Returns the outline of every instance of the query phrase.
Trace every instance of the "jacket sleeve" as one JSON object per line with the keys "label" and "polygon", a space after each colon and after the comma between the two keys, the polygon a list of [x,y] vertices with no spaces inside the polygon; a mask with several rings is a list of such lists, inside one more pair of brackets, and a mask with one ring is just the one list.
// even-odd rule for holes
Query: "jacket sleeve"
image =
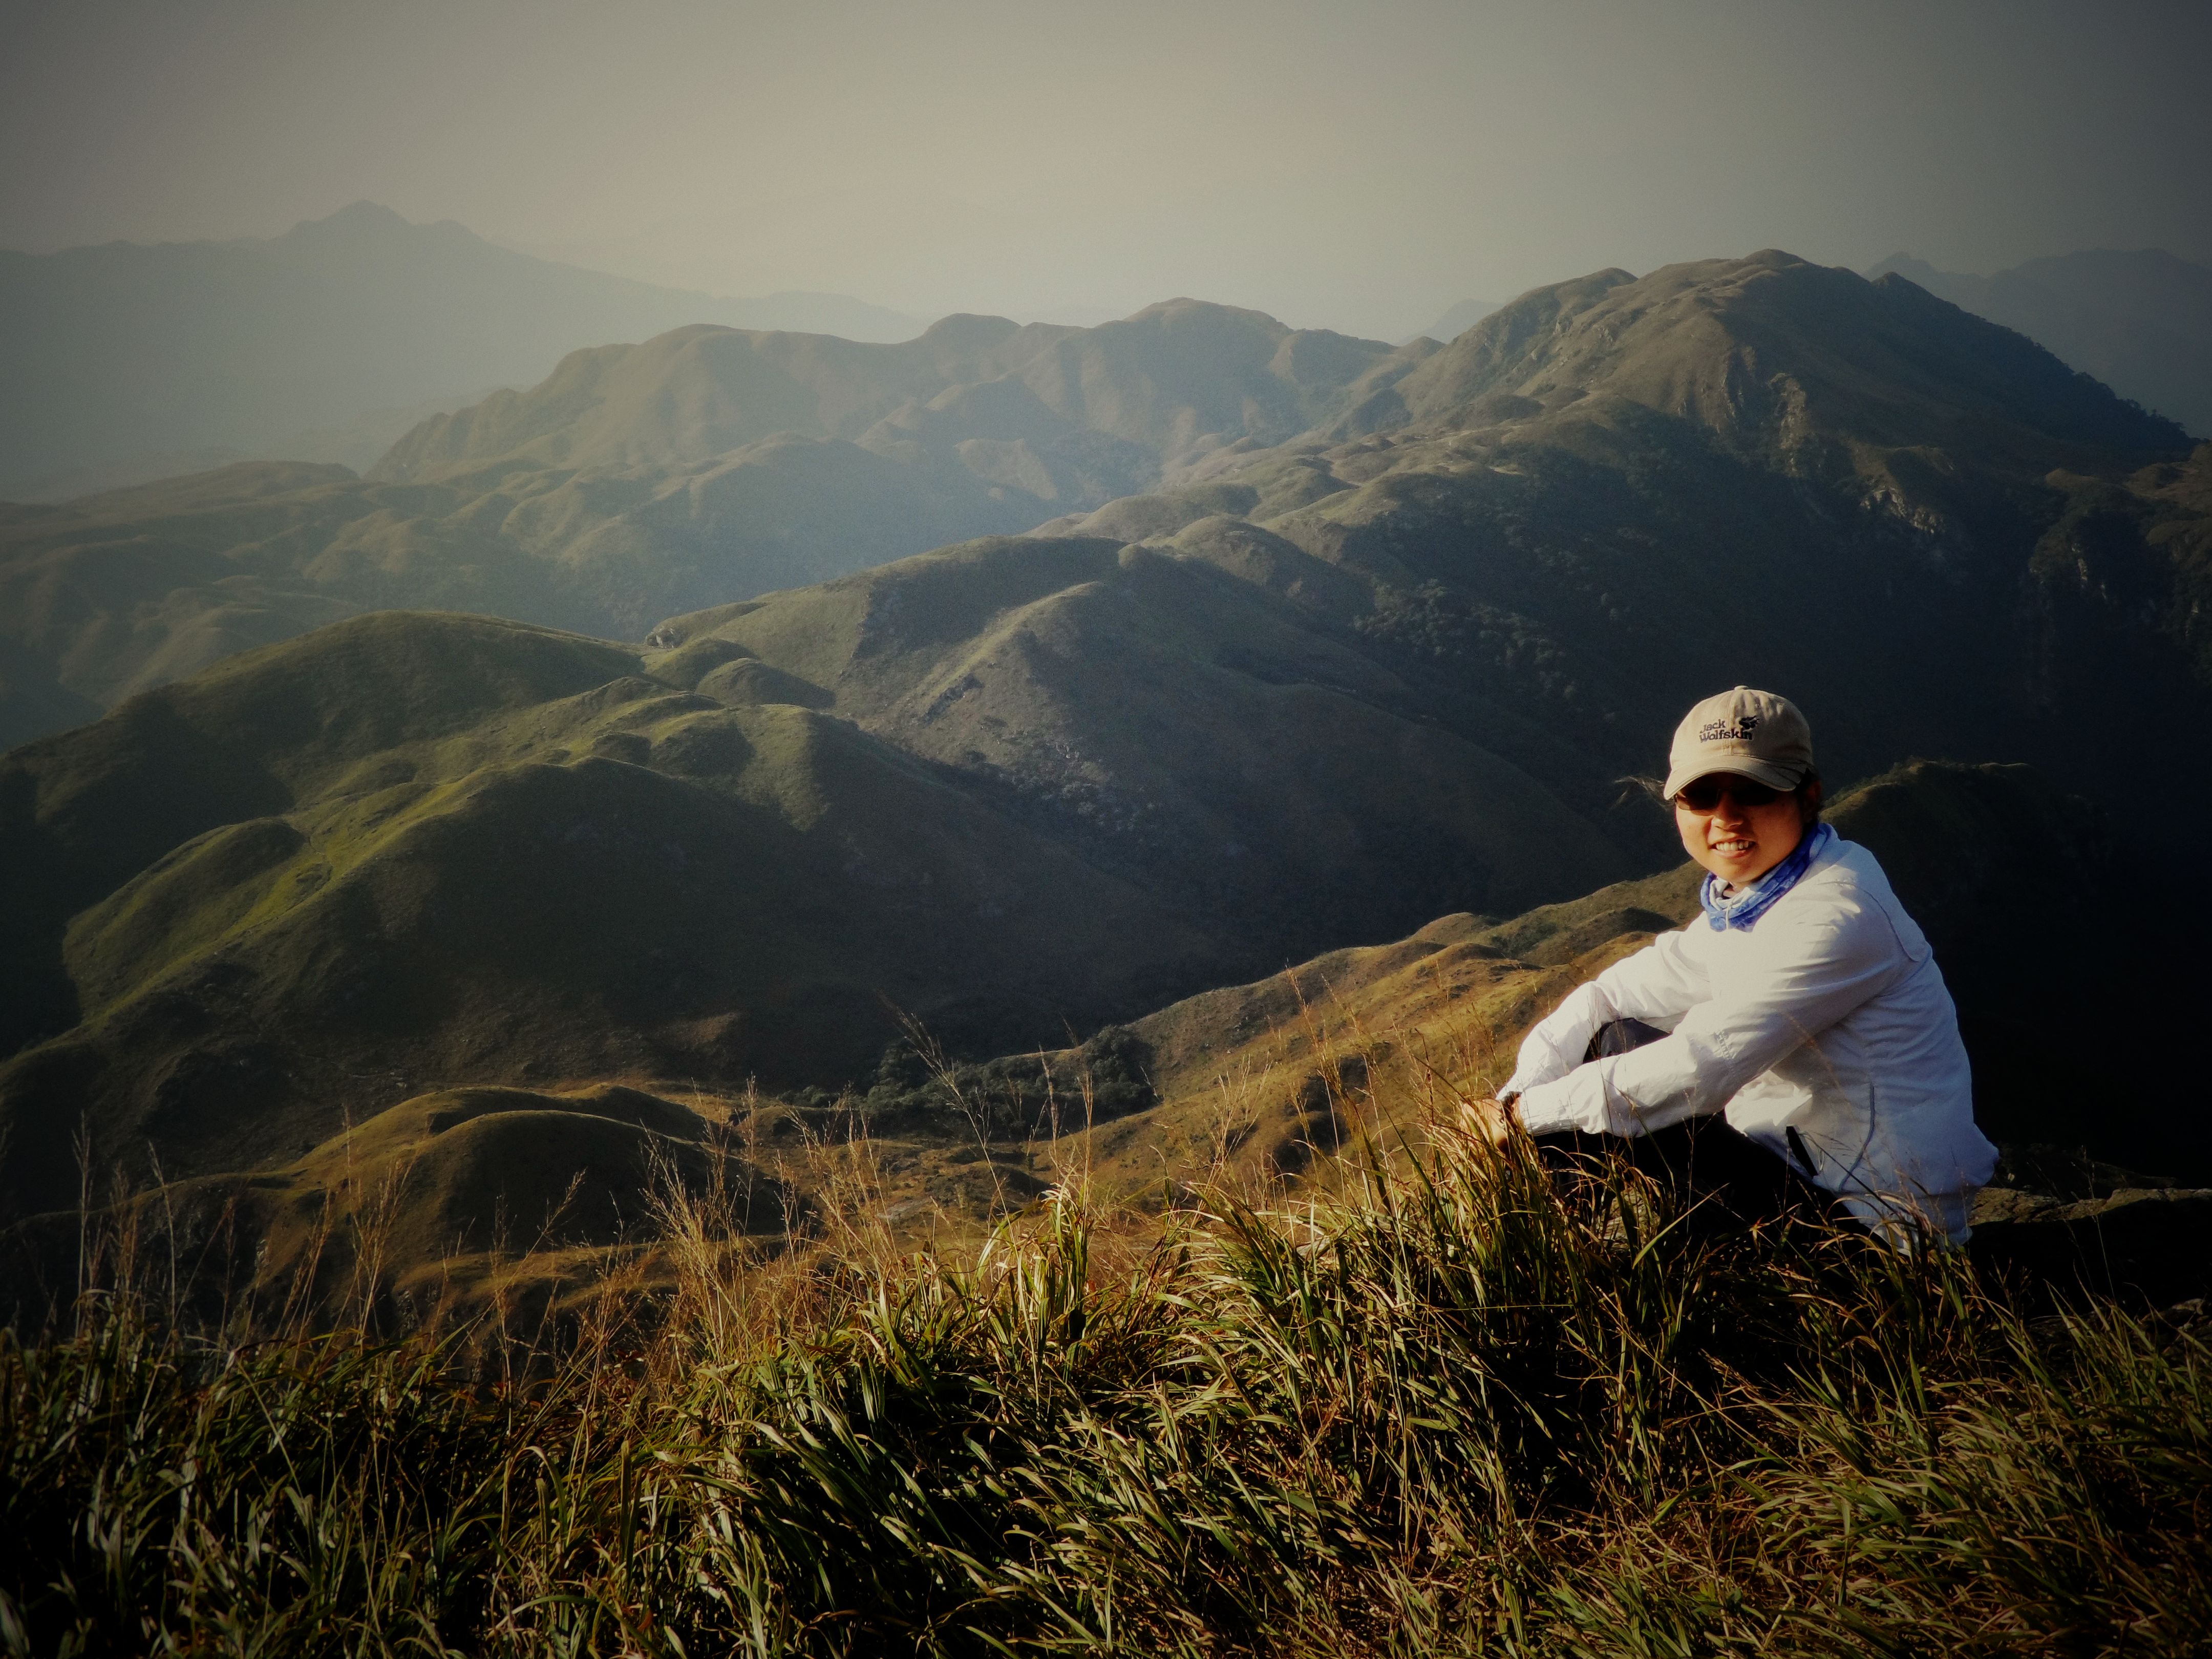
{"label": "jacket sleeve", "polygon": [[1564,1077],[1580,1065],[1591,1037],[1602,1025],[1619,1018],[1635,1018],[1670,1027],[1689,1009],[1711,995],[1706,974],[1686,951],[1681,933],[1662,934],[1644,950],[1620,960],[1569,994],[1556,1009],[1530,1030],[1519,1049],[1515,1074],[1499,1093],[1521,1094],[1537,1085]]}
{"label": "jacket sleeve", "polygon": [[1894,982],[1911,964],[1886,917],[1849,895],[1776,907],[1742,942],[1749,957],[1727,975],[1733,992],[1700,1001],[1684,1014],[1668,1037],[1630,1052],[1582,1065],[1527,1091],[1519,1104],[1520,1121],[1534,1133],[1570,1129],[1628,1135],[1649,1132],[1689,1117],[1717,1112],[1747,1084]]}

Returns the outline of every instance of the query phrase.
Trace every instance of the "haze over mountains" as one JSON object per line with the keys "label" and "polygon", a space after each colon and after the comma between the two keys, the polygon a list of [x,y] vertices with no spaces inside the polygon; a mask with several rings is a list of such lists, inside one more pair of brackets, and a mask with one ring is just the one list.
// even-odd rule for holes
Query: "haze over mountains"
{"label": "haze over mountains", "polygon": [[237,651],[364,609],[405,605],[471,610],[635,641],[670,612],[807,583],[980,534],[1015,532],[1158,485],[1226,447],[1276,444],[1355,408],[1433,350],[1290,330],[1259,314],[1178,301],[1091,331],[955,316],[900,346],[693,325],[644,343],[573,352],[544,383],[421,424],[362,480],[338,468],[257,463],[46,507],[0,506],[0,743],[19,741]]}
{"label": "haze over mountains", "polygon": [[[114,711],[0,759],[0,868],[9,884],[1,1101],[19,1204],[67,1178],[76,1127],[186,1173],[237,1166],[273,1124],[307,1141],[429,1086],[672,1074],[735,1085],[860,1082],[896,1026],[884,996],[981,1054],[1042,1042],[1339,945],[1399,936],[1448,911],[1507,915],[1673,863],[1666,824],[1621,801],[1621,775],[1653,767],[1682,706],[1730,682],[1779,684],[1806,704],[1838,783],[1918,753],[2035,762],[2061,787],[2120,791],[2171,778],[2176,830],[2203,810],[2212,665],[2200,624],[2212,571],[2212,451],[2006,331],[1889,276],[1874,283],[1773,251],[1633,276],[1612,270],[1528,294],[1451,342],[1395,349],[1183,301],[1092,331],[956,317],[898,347],[699,327],[571,356],[548,382],[418,426],[368,478],[267,465],[11,516],[5,613],[39,684]],[[518,617],[358,616],[161,686],[194,653],[355,610],[428,604]],[[893,540],[994,512],[1023,529],[904,557]],[[530,622],[642,640],[617,647]]]}
{"label": "haze over mountains", "polygon": [[[39,510],[4,509],[0,551],[0,742],[19,741],[242,648],[368,607],[422,604],[476,610],[607,635],[637,638],[662,614],[828,577],[976,534],[1018,532],[1225,464],[1215,452],[1395,422],[1384,394],[1435,348],[1421,338],[1399,349],[1285,328],[1256,314],[1182,302],[1091,331],[952,318],[903,347],[691,328],[642,344],[582,350],[529,392],[502,393],[411,433],[360,483],[338,471],[263,466]],[[1291,501],[1271,494],[1254,512],[1262,521]],[[1284,474],[1294,494],[1324,475]]]}
{"label": "haze over mountains", "polygon": [[690,322],[834,332],[860,339],[910,338],[921,322],[837,295],[784,294],[738,301],[660,287],[545,261],[489,244],[456,223],[416,224],[363,201],[271,240],[143,245],[119,242],[40,256],[0,250],[0,497],[44,500],[258,456],[365,465],[435,403],[451,408],[494,386],[534,383],[578,344],[647,337]]}
{"label": "haze over mountains", "polygon": [[2019,331],[2124,396],[2179,422],[2197,436],[2212,435],[2212,269],[2161,251],[2098,249],[2029,261],[1986,277],[1945,271],[1906,254],[1894,255],[1866,272],[1871,277],[1893,271],[1964,308]]}

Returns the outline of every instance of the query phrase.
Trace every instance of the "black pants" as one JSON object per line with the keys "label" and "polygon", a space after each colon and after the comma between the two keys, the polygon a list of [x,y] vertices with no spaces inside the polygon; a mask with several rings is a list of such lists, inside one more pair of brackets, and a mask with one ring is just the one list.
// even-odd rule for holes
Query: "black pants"
{"label": "black pants", "polygon": [[[1849,1214],[1832,1194],[1716,1115],[1689,1119],[1646,1134],[1627,1138],[1574,1132],[1540,1137],[1536,1146],[1554,1170],[1570,1169],[1576,1157],[1604,1150],[1626,1158],[1633,1166],[1697,1206],[1701,1221],[1708,1223],[1746,1223],[1788,1216],[1808,1219],[1850,1220]],[[1626,1053],[1665,1036],[1666,1033],[1644,1022],[1622,1018],[1601,1026],[1585,1050],[1584,1062]]]}

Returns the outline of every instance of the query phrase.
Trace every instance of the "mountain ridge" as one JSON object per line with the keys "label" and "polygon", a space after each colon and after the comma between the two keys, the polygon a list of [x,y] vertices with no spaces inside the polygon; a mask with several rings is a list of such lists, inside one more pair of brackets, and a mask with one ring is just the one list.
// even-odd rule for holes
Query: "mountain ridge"
{"label": "mountain ridge", "polygon": [[[2069,654],[2051,628],[2186,638],[2200,519],[2177,429],[2130,409],[2021,338],[1921,294],[1770,253],[1632,276],[1608,271],[1522,296],[1451,343],[1402,349],[1285,329],[1258,314],[1172,301],[1101,330],[1021,329],[1004,319],[952,318],[902,347],[690,328],[640,347],[587,350],[543,387],[418,428],[417,443],[445,456],[421,481],[251,469],[69,509],[9,509],[0,568],[25,665],[53,665],[46,708],[129,694],[216,655],[361,608],[424,602],[633,639],[666,627],[665,602],[788,588],[981,532],[1164,544],[1267,588],[1350,644],[1467,706],[1455,720],[1573,729],[1616,769],[1634,755],[1601,728],[1650,693],[1611,665],[1711,629],[1686,538],[1722,538],[1746,592],[1717,599],[1749,638],[1797,627],[1811,680],[1856,681],[1856,635],[1815,627],[1822,605],[1860,612],[1907,588],[1923,595],[1906,624],[1933,643],[1948,625],[1984,662],[1967,702],[1942,716],[1967,751],[2034,721]],[[184,576],[159,605],[118,611],[109,593]],[[1848,733],[1843,750],[1870,770],[1894,757]],[[2159,597],[2131,623],[2112,608],[2121,590]],[[1989,605],[2018,619],[1995,632],[1966,617]],[[1273,446],[1262,441],[1307,418],[1328,422]],[[619,399],[599,390],[627,366],[637,377]],[[1201,431],[1231,403],[1242,432]],[[1810,564],[1787,550],[1832,546]]]}
{"label": "mountain ridge", "polygon": [[[0,507],[0,632],[14,635],[23,689],[0,703],[0,744],[36,735],[34,718],[124,695],[246,647],[367,608],[416,605],[471,609],[614,636],[640,637],[671,611],[814,580],[981,534],[1010,533],[1158,485],[1176,467],[1298,428],[1311,411],[1365,392],[1362,378],[1401,374],[1423,352],[1285,329],[1254,313],[1177,301],[1103,330],[1079,331],[957,315],[896,346],[692,325],[643,343],[572,352],[543,384],[418,424],[366,478],[277,463],[242,465],[50,507]],[[1227,390],[1182,360],[1192,333],[1226,335]]]}
{"label": "mountain ridge", "polygon": [[2028,261],[1987,276],[1943,271],[1907,253],[1893,255],[1868,270],[1870,278],[1894,273],[1936,295],[2029,337],[2130,399],[2175,419],[2197,436],[2212,436],[2212,269],[2160,249],[2124,250],[2099,248]]}
{"label": "mountain ridge", "polygon": [[[477,387],[537,380],[578,341],[647,335],[695,319],[760,325],[832,319],[822,308],[715,298],[554,264],[498,246],[451,221],[420,226],[365,201],[274,238],[147,245],[120,242],[42,255],[0,251],[0,495],[47,475],[129,464],[132,457],[215,449],[281,456],[287,439]],[[905,333],[910,321],[854,302],[837,320],[854,332]]]}

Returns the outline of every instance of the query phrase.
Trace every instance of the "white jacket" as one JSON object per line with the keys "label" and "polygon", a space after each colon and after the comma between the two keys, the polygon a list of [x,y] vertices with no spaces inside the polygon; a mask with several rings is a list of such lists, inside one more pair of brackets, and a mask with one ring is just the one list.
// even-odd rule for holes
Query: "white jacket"
{"label": "white jacket", "polygon": [[[1953,1005],[1924,935],[1900,905],[1877,861],[1866,848],[1832,836],[1800,879],[1747,930],[1715,931],[1703,915],[1576,989],[1523,1040],[1515,1075],[1499,1093],[1517,1094],[1520,1121],[1534,1134],[1570,1129],[1631,1136],[1711,1112],[1835,1193],[1860,1219],[1903,1243],[1893,1224],[1918,1219],[1956,1243],[1966,1239],[1972,1193],[1991,1176],[1997,1152],[1972,1121],[1970,1072]],[[1607,1021],[1640,1019],[1670,1034],[1640,1048],[1583,1065],[1589,1040]]]}

